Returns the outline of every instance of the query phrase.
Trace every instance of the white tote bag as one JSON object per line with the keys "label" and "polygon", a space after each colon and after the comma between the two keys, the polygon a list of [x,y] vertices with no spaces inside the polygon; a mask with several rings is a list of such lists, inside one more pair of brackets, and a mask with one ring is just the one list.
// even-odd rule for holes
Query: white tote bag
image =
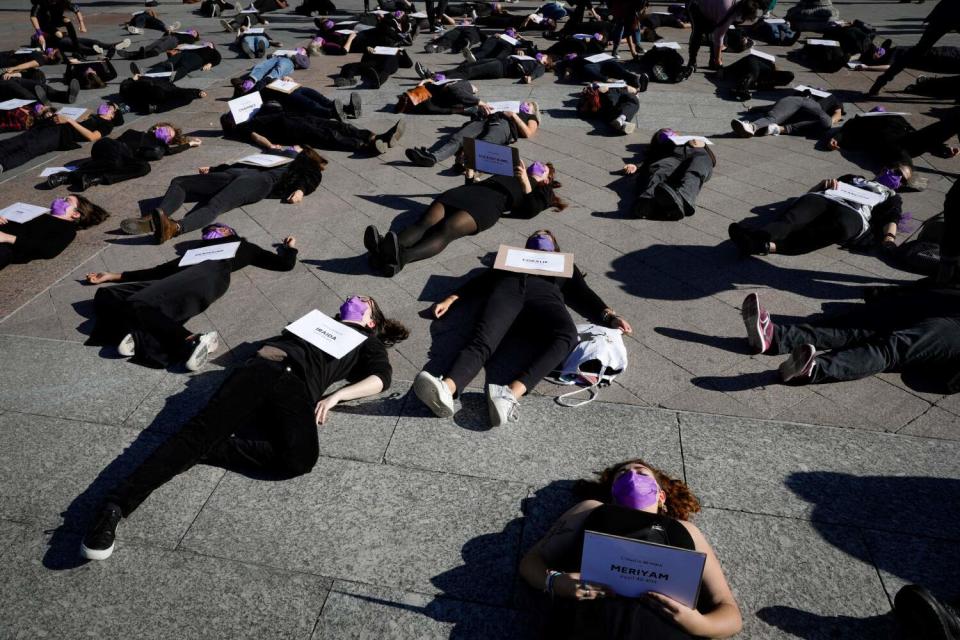
{"label": "white tote bag", "polygon": [[[628,363],[627,352],[620,329],[614,329],[592,324],[577,325],[579,342],[551,379],[559,384],[583,386],[583,388],[563,394],[556,398],[557,403],[569,407],[579,407],[595,400],[599,395],[599,388],[608,385],[621,373],[626,369]],[[572,397],[587,391],[589,397],[584,400],[574,401]]]}

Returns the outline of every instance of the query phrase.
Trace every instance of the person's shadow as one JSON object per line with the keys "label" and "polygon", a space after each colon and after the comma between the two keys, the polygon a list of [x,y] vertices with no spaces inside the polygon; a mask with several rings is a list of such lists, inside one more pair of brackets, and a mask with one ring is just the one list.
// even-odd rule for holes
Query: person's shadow
{"label": "person's shadow", "polygon": [[896,633],[896,623],[891,613],[861,619],[849,616],[824,616],[787,606],[773,606],[760,609],[756,614],[765,623],[793,636],[807,640],[827,640],[835,638],[858,638],[874,640],[885,640],[899,637]]}

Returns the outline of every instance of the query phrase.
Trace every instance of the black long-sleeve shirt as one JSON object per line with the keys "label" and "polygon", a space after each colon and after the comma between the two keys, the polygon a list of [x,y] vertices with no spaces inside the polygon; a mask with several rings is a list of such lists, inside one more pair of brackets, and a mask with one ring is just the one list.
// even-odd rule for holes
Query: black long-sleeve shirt
{"label": "black long-sleeve shirt", "polygon": [[[203,246],[209,246],[237,241],[241,243],[234,257],[220,262],[229,263],[231,273],[248,266],[252,266],[273,271],[290,271],[295,267],[298,250],[281,244],[276,253],[267,250],[242,238],[236,237],[229,237],[215,240]],[[156,280],[167,277],[184,269],[190,269],[200,265],[179,266],[182,257],[179,257],[151,268],[122,272],[120,282],[130,282]]]}
{"label": "black long-sleeve shirt", "polygon": [[60,254],[76,237],[77,226],[75,222],[50,215],[44,214],[24,223],[10,221],[0,227],[0,231],[16,236],[17,240],[13,245],[13,256],[10,262],[17,263],[25,263],[35,259],[51,259]]}

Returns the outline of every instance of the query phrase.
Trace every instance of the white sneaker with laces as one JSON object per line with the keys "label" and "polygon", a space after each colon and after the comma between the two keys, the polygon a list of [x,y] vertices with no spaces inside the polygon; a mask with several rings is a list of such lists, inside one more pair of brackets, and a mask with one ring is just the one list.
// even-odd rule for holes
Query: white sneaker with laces
{"label": "white sneaker with laces", "polygon": [[502,385],[488,384],[486,391],[490,421],[492,427],[497,427],[509,422],[519,422],[519,402],[510,390],[508,386]]}
{"label": "white sneaker with laces", "polygon": [[442,379],[422,370],[415,378],[413,388],[415,394],[437,417],[446,418],[450,417],[455,413],[455,408],[452,394]]}
{"label": "white sneaker with laces", "polygon": [[782,131],[781,127],[778,124],[774,123],[767,126],[767,135],[776,136],[780,135]]}
{"label": "white sneaker with laces", "polygon": [[216,351],[219,347],[219,337],[216,331],[202,334],[199,338],[197,343],[186,363],[186,368],[191,371],[197,371],[205,365],[210,354]]}
{"label": "white sneaker with laces", "polygon": [[143,30],[139,28],[132,25],[128,25],[127,28],[128,33],[129,33],[133,35],[142,35],[143,31]]}
{"label": "white sneaker with laces", "polygon": [[118,345],[117,350],[120,355],[124,357],[132,357],[135,353],[135,342],[132,334],[127,334]]}

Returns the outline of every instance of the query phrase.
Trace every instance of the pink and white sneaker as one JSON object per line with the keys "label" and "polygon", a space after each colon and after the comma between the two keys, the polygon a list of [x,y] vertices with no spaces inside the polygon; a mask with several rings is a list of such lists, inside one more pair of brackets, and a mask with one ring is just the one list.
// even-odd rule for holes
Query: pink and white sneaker
{"label": "pink and white sneaker", "polygon": [[793,349],[790,358],[781,364],[779,368],[779,372],[783,382],[791,382],[795,384],[803,384],[811,382],[813,373],[816,363],[815,358],[817,354],[815,347],[810,344],[800,345]]}
{"label": "pink and white sneaker", "polygon": [[766,309],[762,306],[756,293],[751,293],[744,300],[742,304],[742,316],[747,333],[747,339],[752,349],[757,353],[765,353],[770,347],[773,340],[774,326]]}

